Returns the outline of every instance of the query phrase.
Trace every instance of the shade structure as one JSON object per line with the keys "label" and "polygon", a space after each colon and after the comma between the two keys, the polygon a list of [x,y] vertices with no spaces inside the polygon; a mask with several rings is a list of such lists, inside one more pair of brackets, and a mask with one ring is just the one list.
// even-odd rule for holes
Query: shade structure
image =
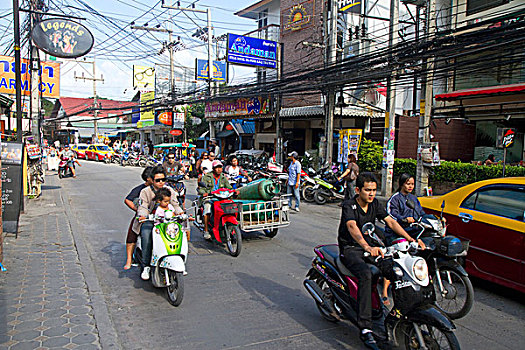
{"label": "shade structure", "polygon": [[161,143],[163,144],[155,145],[154,148],[174,148],[172,147],[179,148],[191,148],[196,147],[196,145],[189,143]]}

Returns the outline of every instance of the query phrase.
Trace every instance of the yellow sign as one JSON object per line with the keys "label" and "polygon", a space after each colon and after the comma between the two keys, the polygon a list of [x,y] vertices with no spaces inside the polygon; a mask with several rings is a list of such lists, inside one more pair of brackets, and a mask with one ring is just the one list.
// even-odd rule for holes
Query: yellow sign
{"label": "yellow sign", "polygon": [[[42,97],[55,98],[60,98],[60,63],[58,62],[42,61],[38,74],[41,76],[41,82],[39,85],[39,89],[42,93]],[[8,56],[0,56],[0,93],[11,95],[16,95],[15,61],[14,57]],[[21,59],[21,90],[23,95],[29,96],[31,92],[31,83],[30,62],[26,59]]]}
{"label": "yellow sign", "polygon": [[339,131],[338,154],[338,162],[343,163],[347,163],[348,155],[353,154],[357,156],[359,149],[362,136],[362,129],[343,129]]}
{"label": "yellow sign", "polygon": [[150,126],[154,125],[155,121],[154,107],[147,107],[154,103],[155,94],[152,90],[152,92],[142,92],[140,96],[140,103],[141,107],[140,118],[139,122],[137,124],[137,128],[141,128],[146,126]]}
{"label": "yellow sign", "polygon": [[153,67],[133,65],[133,87],[135,87],[142,91],[155,91],[155,68]]}

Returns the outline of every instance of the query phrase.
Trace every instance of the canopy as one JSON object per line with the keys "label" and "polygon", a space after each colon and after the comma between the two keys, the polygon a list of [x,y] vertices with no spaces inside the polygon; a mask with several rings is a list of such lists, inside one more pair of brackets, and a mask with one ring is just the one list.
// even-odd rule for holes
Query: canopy
{"label": "canopy", "polygon": [[163,144],[155,145],[154,148],[171,148],[175,147],[180,148],[190,148],[197,147],[193,144],[189,143],[161,143]]}
{"label": "canopy", "polygon": [[175,147],[182,148],[191,148],[196,147],[196,145],[189,143],[177,143],[176,142]]}

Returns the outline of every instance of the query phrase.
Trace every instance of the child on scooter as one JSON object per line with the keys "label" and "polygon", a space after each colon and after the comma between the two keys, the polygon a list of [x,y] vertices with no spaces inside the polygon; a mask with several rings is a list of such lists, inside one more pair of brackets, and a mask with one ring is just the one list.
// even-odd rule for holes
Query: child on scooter
{"label": "child on scooter", "polygon": [[[174,207],[170,204],[171,198],[171,191],[167,188],[161,188],[158,192],[154,199],[158,206],[155,212],[155,217],[160,218],[165,216],[165,212],[169,210],[175,212]],[[186,231],[188,242],[190,238],[190,231],[189,226],[187,220],[182,228]],[[156,220],[154,226],[158,224],[160,220]]]}

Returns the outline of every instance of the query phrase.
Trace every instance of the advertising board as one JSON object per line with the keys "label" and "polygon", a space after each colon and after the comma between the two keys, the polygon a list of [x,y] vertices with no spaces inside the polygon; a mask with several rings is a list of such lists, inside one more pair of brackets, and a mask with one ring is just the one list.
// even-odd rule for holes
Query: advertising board
{"label": "advertising board", "polygon": [[[212,81],[222,81],[227,82],[227,63],[219,61],[213,61],[213,70]],[[197,80],[208,80],[209,75],[208,70],[208,60],[196,59],[195,78]]]}
{"label": "advertising board", "polygon": [[12,142],[1,142],[1,153],[2,167],[1,171],[2,191],[2,210],[3,228],[4,232],[15,233],[18,231],[18,225],[22,196],[22,180],[23,144]]}
{"label": "advertising board", "polygon": [[231,63],[243,65],[271,68],[277,68],[277,42],[233,34],[228,34],[227,48],[227,61]]}
{"label": "advertising board", "polygon": [[41,21],[32,29],[31,36],[33,42],[37,47],[46,53],[55,57],[68,58],[74,58],[83,56],[90,52],[94,43],[94,38],[92,34],[86,27],[81,24],[68,19],[63,19],[54,18]]}
{"label": "advertising board", "polygon": [[141,91],[154,91],[155,87],[155,68],[146,66],[137,65],[133,65],[133,87],[137,88]]}
{"label": "advertising board", "polygon": [[266,115],[270,113],[270,97],[253,97],[251,98],[239,98],[234,100],[216,101],[207,103],[205,110],[205,118],[210,119],[217,118],[232,117],[255,116],[253,117]]}
{"label": "advertising board", "polygon": [[140,106],[141,104],[140,119],[137,123],[137,128],[142,128],[147,126],[151,126],[155,124],[155,115],[153,107],[142,107],[147,106],[153,103],[155,98],[155,92],[141,92],[140,97]]}

